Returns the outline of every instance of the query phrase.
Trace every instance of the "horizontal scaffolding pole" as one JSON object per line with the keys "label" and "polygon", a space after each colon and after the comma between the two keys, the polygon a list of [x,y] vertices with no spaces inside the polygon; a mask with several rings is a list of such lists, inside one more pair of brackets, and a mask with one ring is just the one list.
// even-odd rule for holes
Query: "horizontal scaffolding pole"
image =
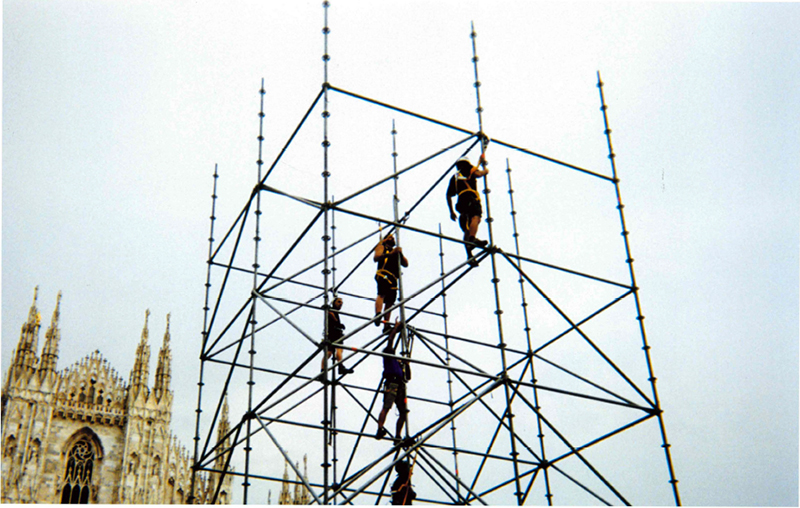
{"label": "horizontal scaffolding pole", "polygon": [[428,117],[394,106],[351,92],[332,86],[331,85],[330,90],[348,96],[404,114],[413,117],[441,126],[467,134],[473,134],[472,130],[465,129]]}

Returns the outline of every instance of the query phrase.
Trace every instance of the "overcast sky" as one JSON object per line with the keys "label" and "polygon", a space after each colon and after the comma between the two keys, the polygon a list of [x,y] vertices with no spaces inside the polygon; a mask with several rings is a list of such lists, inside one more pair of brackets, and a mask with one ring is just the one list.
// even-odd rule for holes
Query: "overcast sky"
{"label": "overcast sky", "polygon": [[[643,312],[682,501],[688,505],[798,505],[798,256],[800,213],[800,5],[772,3],[363,2],[339,0],[330,7],[329,80],[334,85],[468,129],[477,130],[469,33],[471,20],[477,28],[484,129],[489,136],[605,174],[610,174],[596,79],[601,71]],[[214,165],[219,164],[218,224],[230,224],[250,194],[256,175],[259,93],[262,78],[266,80],[264,160],[272,161],[318,92],[322,81],[322,2],[116,2],[51,0],[3,2],[2,359],[3,376],[38,284],[43,339],[58,293],[62,291],[60,369],[98,349],[125,379],[130,372],[146,309],[150,309],[151,374],[170,312],[176,409],[172,428],[187,447],[192,441]],[[347,129],[346,100],[332,101],[331,138],[341,193],[371,165],[371,151],[390,154],[389,126],[362,139],[364,149],[335,151],[360,133]],[[570,257],[596,259],[594,239],[581,244],[542,217],[525,226],[531,256],[575,267]],[[407,165],[427,149],[423,128],[399,118],[400,155]],[[506,200],[504,154],[489,149],[493,200]],[[521,215],[533,216],[538,195],[519,172],[516,196]],[[611,235],[616,266],[607,276],[626,281],[618,221]],[[438,190],[429,216],[457,236]],[[668,477],[662,457],[655,478],[663,492]],[[321,128],[316,125],[309,146],[320,151]],[[556,215],[569,223],[573,209],[565,204]],[[291,223],[291,218],[266,215],[267,223]],[[639,502],[670,504],[669,494]],[[562,238],[570,244],[560,251],[554,239]],[[300,170],[300,155],[286,163]],[[286,186],[304,184],[284,175]],[[436,255],[417,251],[416,260]],[[283,463],[275,454],[276,475]]]}

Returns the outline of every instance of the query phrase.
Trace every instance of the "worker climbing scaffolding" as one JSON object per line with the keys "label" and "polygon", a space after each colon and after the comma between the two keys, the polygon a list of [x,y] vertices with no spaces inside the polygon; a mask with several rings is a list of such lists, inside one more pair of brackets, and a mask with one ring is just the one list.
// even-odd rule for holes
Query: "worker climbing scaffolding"
{"label": "worker climbing scaffolding", "polygon": [[388,332],[391,327],[390,319],[392,310],[388,310],[396,301],[400,271],[400,266],[409,267],[408,259],[403,255],[401,247],[395,245],[395,240],[393,234],[388,234],[375,246],[373,259],[378,266],[375,276],[375,280],[377,284],[377,295],[375,301],[375,326],[379,326],[380,322],[379,317],[381,313],[385,312],[381,319],[384,324],[384,332]]}
{"label": "worker climbing scaffolding", "polygon": [[409,465],[408,461],[402,460],[395,465],[396,478],[392,485],[392,505],[411,505],[416,496],[416,492],[412,489],[411,478],[413,470],[413,465]]}
{"label": "worker climbing scaffolding", "polygon": [[394,404],[398,408],[399,414],[396,424],[394,438],[399,441],[402,436],[402,429],[406,422],[408,412],[406,390],[406,384],[411,378],[411,369],[408,362],[394,358],[396,346],[394,339],[403,324],[398,319],[389,333],[386,346],[382,352],[388,356],[383,356],[383,383],[384,391],[383,406],[378,419],[378,430],[376,434],[376,439],[382,439],[388,432],[384,426],[388,412]]}
{"label": "worker climbing scaffolding", "polygon": [[327,322],[326,326],[327,334],[325,338],[325,345],[326,351],[325,356],[321,361],[321,370],[324,371],[325,360],[333,355],[335,350],[336,361],[339,362],[338,371],[340,375],[352,373],[353,369],[346,368],[342,362],[342,357],[341,340],[344,334],[345,325],[341,322],[339,312],[343,306],[343,302],[342,298],[338,297],[333,300],[332,308],[326,312],[326,318]]}
{"label": "worker climbing scaffolding", "polygon": [[451,177],[446,193],[446,198],[451,220],[456,221],[456,215],[452,203],[452,198],[457,195],[457,201],[455,209],[459,214],[458,218],[460,227],[464,233],[463,237],[468,260],[471,266],[478,266],[478,261],[472,256],[474,247],[484,247],[489,243],[485,240],[478,240],[476,236],[483,212],[480,195],[477,188],[477,179],[487,175],[489,171],[486,166],[485,152],[479,156],[478,166],[473,166],[467,157],[463,157],[456,162],[455,166],[457,170],[456,174]]}

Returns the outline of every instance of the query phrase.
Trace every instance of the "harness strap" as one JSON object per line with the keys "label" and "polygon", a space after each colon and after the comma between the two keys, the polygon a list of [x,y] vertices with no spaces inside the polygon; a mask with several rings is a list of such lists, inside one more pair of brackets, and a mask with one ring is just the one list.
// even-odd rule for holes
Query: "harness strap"
{"label": "harness strap", "polygon": [[468,177],[464,177],[459,173],[456,174],[456,180],[463,182],[466,187],[467,188],[458,192],[458,196],[466,192],[471,192],[475,194],[476,198],[480,201],[480,195],[477,190],[472,188],[469,183],[469,180],[472,176],[472,174],[477,167],[473,167]]}
{"label": "harness strap", "polygon": [[[411,465],[409,471],[408,477],[405,483],[404,483],[396,490],[393,492],[401,492],[404,488],[408,487],[413,473],[413,469],[415,465],[417,458],[418,451],[415,451],[414,457]],[[402,504],[406,504],[406,502],[411,491],[409,487],[405,492],[402,502]]]}
{"label": "harness strap", "polygon": [[382,278],[392,285],[392,289],[397,289],[397,279],[394,274],[390,271],[384,268],[389,259],[385,258],[382,261],[382,267],[377,270],[376,275],[377,276]]}

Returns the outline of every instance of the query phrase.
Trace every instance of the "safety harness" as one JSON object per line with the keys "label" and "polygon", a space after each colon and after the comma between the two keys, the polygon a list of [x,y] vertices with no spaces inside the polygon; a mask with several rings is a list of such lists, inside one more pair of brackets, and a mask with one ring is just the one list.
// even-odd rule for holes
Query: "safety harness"
{"label": "safety harness", "polygon": [[389,260],[389,255],[384,255],[379,261],[379,267],[375,275],[384,279],[391,285],[391,289],[397,290],[397,279],[393,273],[385,268]]}
{"label": "safety harness", "polygon": [[458,190],[458,184],[459,182],[463,183],[466,188],[458,192],[459,197],[463,194],[467,192],[472,192],[475,196],[478,201],[480,201],[480,195],[477,190],[470,186],[469,181],[472,177],[473,172],[478,168],[473,167],[470,172],[469,176],[463,176],[460,171],[456,173],[455,177],[457,182],[456,187]]}
{"label": "safety harness", "polygon": [[[417,451],[415,451],[413,459],[409,469],[408,477],[404,483],[400,485],[397,489],[392,491],[393,495],[398,492],[402,492],[405,488],[405,493],[403,498],[400,504],[405,506],[409,500],[408,497],[414,490],[409,486],[410,484],[413,473],[413,471],[417,458]],[[413,498],[410,500],[413,501]]]}

